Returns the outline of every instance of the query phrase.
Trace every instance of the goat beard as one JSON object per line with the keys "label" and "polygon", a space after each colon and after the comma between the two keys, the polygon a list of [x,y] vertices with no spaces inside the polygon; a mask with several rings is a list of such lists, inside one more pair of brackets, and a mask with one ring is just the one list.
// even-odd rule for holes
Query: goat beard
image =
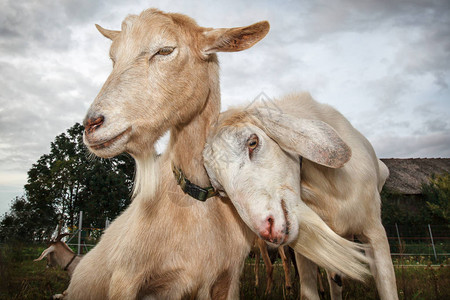
{"label": "goat beard", "polygon": [[135,158],[136,164],[136,172],[134,185],[132,198],[141,197],[147,199],[151,199],[155,196],[158,186],[159,176],[156,151],[154,150],[148,155],[144,157]]}

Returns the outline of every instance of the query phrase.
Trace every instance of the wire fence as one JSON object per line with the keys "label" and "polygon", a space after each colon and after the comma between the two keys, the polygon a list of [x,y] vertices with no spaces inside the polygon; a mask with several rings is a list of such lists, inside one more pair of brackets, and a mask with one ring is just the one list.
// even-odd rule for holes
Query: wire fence
{"label": "wire fence", "polygon": [[[409,264],[422,265],[450,265],[450,225],[435,225],[431,224],[413,225],[396,224],[385,226],[390,248],[391,254],[394,264],[401,265]],[[81,214],[78,226],[64,229],[72,234],[67,238],[66,243],[70,246],[79,254],[84,254],[91,250],[98,242],[105,229],[109,226],[109,220],[106,220],[104,228],[99,228],[83,227]],[[77,229],[82,228],[82,231]]]}
{"label": "wire fence", "polygon": [[[448,225],[434,225],[430,224],[416,225],[408,225],[396,224],[391,226],[385,226],[391,251],[391,255],[395,263],[400,264],[405,264],[405,260],[413,261],[420,265],[441,264],[447,265],[450,264],[449,258],[450,256],[450,231]],[[67,241],[69,245],[79,249],[79,253],[85,253],[95,246],[105,228],[83,228],[81,234],[73,235],[71,239]],[[80,242],[78,244],[75,236],[77,236]]]}
{"label": "wire fence", "polygon": [[390,245],[391,255],[394,259],[414,259],[418,261],[437,263],[449,264],[448,259],[450,255],[450,229],[448,225],[434,225],[430,224],[418,225],[408,225],[397,224],[390,226],[385,226],[386,231]]}

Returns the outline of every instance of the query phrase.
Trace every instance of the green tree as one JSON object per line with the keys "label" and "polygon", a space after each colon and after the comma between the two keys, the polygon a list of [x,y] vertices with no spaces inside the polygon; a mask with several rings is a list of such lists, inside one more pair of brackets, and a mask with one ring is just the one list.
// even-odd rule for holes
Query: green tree
{"label": "green tree", "polygon": [[[17,221],[15,222],[24,224],[30,232],[40,232],[39,236],[35,235],[36,238],[40,239],[49,234],[55,228],[57,221],[57,215],[54,208],[54,201],[56,189],[54,189],[52,178],[51,169],[50,169],[52,160],[50,155],[44,154],[39,159],[28,172],[28,184],[25,185],[25,197],[22,197],[23,201],[25,202],[23,206],[18,207],[28,209],[28,214],[20,214],[16,206],[12,205],[11,210],[12,214],[16,217]],[[23,236],[22,236],[17,238],[22,240]]]}
{"label": "green tree", "polygon": [[429,183],[422,186],[422,192],[425,198],[428,207],[432,214],[433,219],[433,223],[438,224],[450,224],[450,174],[449,172],[439,175],[433,175],[430,179]]}
{"label": "green tree", "polygon": [[133,179],[134,165],[134,161],[129,155],[121,155],[116,158],[105,160],[94,159],[89,162],[87,168],[85,175],[80,178],[80,184],[82,188],[78,190],[77,198],[74,203],[75,207],[84,212],[84,218],[91,227],[103,227],[105,223],[105,218],[113,219],[122,211],[127,207],[130,202],[131,190]]}
{"label": "green tree", "polygon": [[425,202],[419,197],[415,198],[411,198],[407,195],[406,195],[391,191],[384,187],[381,193],[381,199],[382,203],[381,210],[382,223],[386,226],[392,226],[396,224],[409,225],[427,224],[431,222],[431,214],[428,209]]}
{"label": "green tree", "polygon": [[[103,227],[106,218],[113,219],[129,204],[132,186],[134,170],[134,160],[128,155],[124,154],[111,159],[99,159],[89,153],[82,141],[83,127],[77,123],[64,133],[58,135],[51,144],[50,153],[41,156],[28,172],[28,177],[24,196],[13,200],[10,212],[4,215],[0,223],[0,238],[15,236],[19,239],[41,239],[48,236],[55,227],[60,217],[70,226],[77,225],[77,221],[80,211],[84,212],[83,221],[84,227]],[[26,228],[30,234],[23,234]],[[10,228],[18,225],[16,229]]]}
{"label": "green tree", "polygon": [[[23,195],[12,200],[10,212],[6,213],[0,223],[0,241],[9,240],[27,241],[35,239],[42,239],[45,232],[42,232],[42,226],[38,213]],[[36,228],[40,228],[37,231]]]}

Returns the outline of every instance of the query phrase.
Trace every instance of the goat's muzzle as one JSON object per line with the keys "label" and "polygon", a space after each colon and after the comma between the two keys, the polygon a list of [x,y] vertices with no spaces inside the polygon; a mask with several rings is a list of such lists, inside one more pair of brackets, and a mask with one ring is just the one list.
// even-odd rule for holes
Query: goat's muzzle
{"label": "goat's muzzle", "polygon": [[[259,236],[264,240],[274,244],[283,244],[288,240],[290,228],[290,223],[286,206],[284,199],[281,200],[281,205],[284,217],[284,220],[279,219],[277,220],[271,215],[268,216],[264,222],[263,228],[259,232]],[[275,222],[282,222],[281,229],[276,230]]]}
{"label": "goat's muzzle", "polygon": [[94,131],[101,127],[104,122],[104,116],[100,115],[101,116],[91,117],[86,117],[85,121],[84,119],[85,133],[87,135],[92,134]]}

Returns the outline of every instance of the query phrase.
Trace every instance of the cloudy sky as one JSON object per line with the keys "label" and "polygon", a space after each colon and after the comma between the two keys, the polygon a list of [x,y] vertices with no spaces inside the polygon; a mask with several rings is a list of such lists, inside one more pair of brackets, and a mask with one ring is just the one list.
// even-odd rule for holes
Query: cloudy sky
{"label": "cloudy sky", "polygon": [[138,13],[147,7],[156,7],[166,11],[184,13],[194,18],[202,27],[232,27],[248,25],[261,20],[268,20],[272,27],[267,37],[254,47],[244,52],[220,54],[223,110],[229,106],[250,101],[263,92],[271,98],[295,91],[310,91],[317,100],[328,103],[339,109],[372,143],[379,157],[450,157],[450,1],[407,0],[289,1],[165,1],[21,0],[1,0],[0,5],[0,214],[6,211],[13,196],[22,195],[28,169],[41,155],[49,152],[50,143],[56,136],[83,119],[85,112],[111,70],[111,63],[108,57],[109,41],[101,36],[94,27],[95,22],[109,29],[119,29],[125,15]]}

